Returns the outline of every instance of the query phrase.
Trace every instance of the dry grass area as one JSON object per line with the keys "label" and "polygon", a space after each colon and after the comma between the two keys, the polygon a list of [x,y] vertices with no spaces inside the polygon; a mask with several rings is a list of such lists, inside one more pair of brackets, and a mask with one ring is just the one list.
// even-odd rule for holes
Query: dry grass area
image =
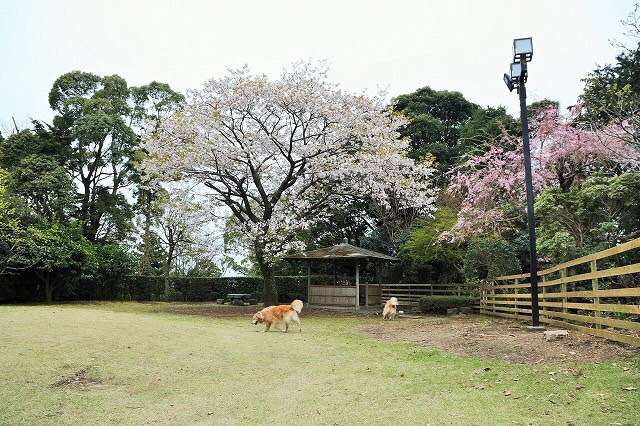
{"label": "dry grass area", "polygon": [[176,426],[209,425],[253,425],[285,422],[308,425],[386,425],[391,421],[405,424],[472,426],[513,425],[517,426],[618,425],[640,424],[640,358],[638,349],[572,333],[565,340],[545,343],[542,334],[524,331],[526,324],[475,315],[450,317],[404,316],[389,322],[372,312],[340,312],[304,308],[301,315],[303,333],[262,332],[263,327],[251,325],[251,318],[260,306],[223,306],[210,303],[101,303],[0,307],[0,425],[159,425]]}

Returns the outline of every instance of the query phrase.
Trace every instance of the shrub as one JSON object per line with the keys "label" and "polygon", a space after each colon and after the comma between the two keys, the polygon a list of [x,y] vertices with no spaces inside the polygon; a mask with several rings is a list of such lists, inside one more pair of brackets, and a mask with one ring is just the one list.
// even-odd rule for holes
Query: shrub
{"label": "shrub", "polygon": [[278,294],[279,303],[283,303],[287,304],[296,299],[299,299],[306,303],[307,301],[307,276],[277,276],[275,277]]}
{"label": "shrub", "polygon": [[438,296],[426,296],[419,299],[419,305],[422,313],[439,314],[445,314],[448,309],[466,307],[473,307],[476,301],[475,297],[463,296],[455,296],[442,295]]}
{"label": "shrub", "polygon": [[[262,277],[171,277],[171,294],[169,300],[198,301],[214,301],[230,293],[246,293],[251,294],[253,299],[262,300],[263,281]],[[164,300],[164,276],[143,276],[131,275],[126,278],[122,293],[119,297],[124,300],[153,301]],[[280,303],[288,303],[297,298],[306,302],[306,295],[307,277],[287,276],[277,276],[276,281]]]}

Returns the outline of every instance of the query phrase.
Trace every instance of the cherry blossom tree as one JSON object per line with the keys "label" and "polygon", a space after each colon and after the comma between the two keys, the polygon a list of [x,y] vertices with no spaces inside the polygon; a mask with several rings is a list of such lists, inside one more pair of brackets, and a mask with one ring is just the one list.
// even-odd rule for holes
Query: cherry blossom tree
{"label": "cherry blossom tree", "polygon": [[596,172],[612,175],[635,169],[640,163],[638,147],[617,135],[613,129],[602,130],[583,125],[578,119],[580,115],[582,106],[578,105],[565,116],[560,115],[556,108],[548,108],[532,119],[534,153],[535,160],[538,176],[538,189],[558,186],[566,193],[574,185],[582,184],[586,178]]}
{"label": "cherry blossom tree", "polygon": [[[555,187],[567,192],[585,181],[587,177],[597,172],[612,175],[635,169],[640,163],[640,154],[635,146],[618,137],[611,137],[609,133],[581,126],[577,120],[580,110],[579,106],[566,115],[561,115],[555,107],[546,108],[531,119],[531,151],[534,194],[540,194],[544,189]],[[515,227],[525,215],[524,169],[521,138],[514,139],[505,132],[502,137],[488,145],[482,155],[467,155],[462,163],[449,172],[451,184],[448,190],[462,199],[458,221],[450,232],[443,233],[442,238],[462,240],[471,235],[488,234],[501,234]]]}
{"label": "cherry blossom tree", "polygon": [[400,138],[398,130],[407,120],[386,106],[382,95],[374,96],[347,94],[326,80],[326,66],[300,62],[283,71],[279,79],[272,81],[263,75],[252,75],[249,69],[231,70],[228,76],[207,81],[202,89],[191,91],[188,104],[184,111],[175,114],[146,139],[144,147],[149,153],[143,164],[147,176],[158,181],[177,180],[192,191],[207,196],[213,211],[220,206],[226,209],[244,247],[252,253],[263,275],[265,306],[277,303],[277,292],[274,281],[274,261],[289,250],[303,248],[295,236],[345,200],[360,197],[391,207],[390,201],[428,214],[433,210],[434,194],[430,180],[434,168],[428,162],[418,163],[405,156],[409,140]]}

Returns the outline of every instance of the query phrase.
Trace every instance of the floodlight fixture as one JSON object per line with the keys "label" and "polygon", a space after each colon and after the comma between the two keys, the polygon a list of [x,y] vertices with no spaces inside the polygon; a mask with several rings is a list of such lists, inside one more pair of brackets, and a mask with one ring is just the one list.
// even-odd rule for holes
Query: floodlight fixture
{"label": "floodlight fixture", "polygon": [[515,62],[510,65],[510,72],[512,81],[517,84],[523,83],[527,81],[528,74],[527,71],[526,62],[524,65],[519,62]]}
{"label": "floodlight fixture", "polygon": [[510,92],[513,91],[514,87],[514,85],[511,77],[509,74],[505,73],[503,77],[503,79]]}
{"label": "floodlight fixture", "polygon": [[532,58],[533,51],[532,44],[532,37],[515,39],[514,38],[513,45],[513,62],[521,62],[524,57],[525,62],[530,62]]}

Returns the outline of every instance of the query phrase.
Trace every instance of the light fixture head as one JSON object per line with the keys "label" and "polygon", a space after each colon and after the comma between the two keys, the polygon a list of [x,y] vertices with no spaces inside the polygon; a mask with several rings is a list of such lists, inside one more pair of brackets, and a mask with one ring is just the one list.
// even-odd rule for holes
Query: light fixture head
{"label": "light fixture head", "polygon": [[532,44],[532,37],[515,39],[514,38],[513,45],[513,62],[521,62],[521,59],[524,58],[526,62],[530,62],[532,58],[533,51]]}
{"label": "light fixture head", "polygon": [[518,84],[522,82],[526,82],[528,77],[527,72],[526,65],[524,66],[519,62],[515,62],[510,65],[510,77],[514,83]]}
{"label": "light fixture head", "polygon": [[513,91],[514,87],[514,85],[512,81],[512,78],[508,75],[510,74],[505,73],[503,77],[503,79],[510,92]]}

